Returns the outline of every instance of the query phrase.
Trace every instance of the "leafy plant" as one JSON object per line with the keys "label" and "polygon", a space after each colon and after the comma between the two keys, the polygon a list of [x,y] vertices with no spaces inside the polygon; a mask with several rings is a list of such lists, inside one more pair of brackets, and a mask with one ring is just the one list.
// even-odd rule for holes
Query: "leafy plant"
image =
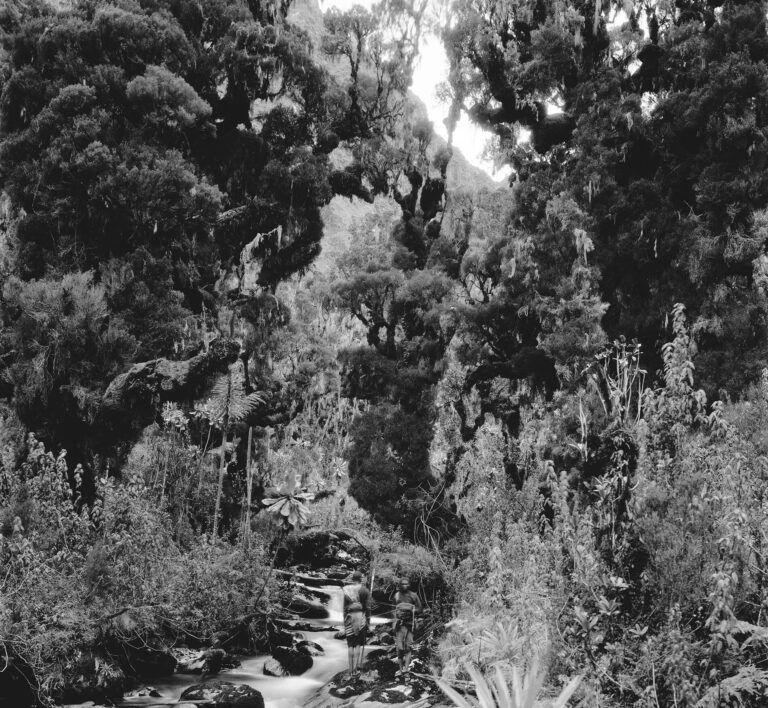
{"label": "leafy plant", "polygon": [[471,679],[470,687],[478,698],[473,699],[461,694],[443,680],[437,680],[438,687],[460,708],[534,708],[539,705],[543,708],[564,708],[576,690],[581,680],[580,676],[573,678],[555,699],[539,701],[539,697],[546,674],[535,663],[522,678],[516,666],[512,668],[510,685],[501,667],[496,666],[491,679],[484,676],[473,665],[466,665],[466,670]]}
{"label": "leafy plant", "polygon": [[313,498],[312,494],[297,492],[298,484],[294,471],[289,471],[285,483],[278,488],[278,496],[264,499],[261,501],[277,519],[285,532],[297,529],[305,524],[309,513],[306,503]]}

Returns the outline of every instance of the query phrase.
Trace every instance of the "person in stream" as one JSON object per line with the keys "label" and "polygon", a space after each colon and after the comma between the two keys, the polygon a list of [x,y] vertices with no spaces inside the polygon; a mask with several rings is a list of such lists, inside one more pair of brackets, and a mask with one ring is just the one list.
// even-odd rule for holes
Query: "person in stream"
{"label": "person in stream", "polygon": [[348,647],[350,673],[357,671],[362,663],[367,631],[370,621],[370,593],[363,583],[363,575],[358,570],[351,574],[351,584],[343,586],[343,609],[345,634]]}
{"label": "person in stream", "polygon": [[410,584],[408,578],[402,578],[399,584],[399,588],[394,597],[395,613],[395,642],[400,669],[399,674],[407,674],[410,666],[414,631],[417,613],[421,611],[422,607],[421,602],[417,594],[410,589]]}

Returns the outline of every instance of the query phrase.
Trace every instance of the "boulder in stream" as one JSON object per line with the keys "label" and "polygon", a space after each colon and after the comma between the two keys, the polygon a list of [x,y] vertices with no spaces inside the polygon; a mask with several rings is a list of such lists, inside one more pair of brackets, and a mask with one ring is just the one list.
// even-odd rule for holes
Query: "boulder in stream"
{"label": "boulder in stream", "polygon": [[280,646],[291,647],[293,644],[293,636],[292,632],[288,631],[281,626],[275,624],[270,622],[268,625],[268,640],[270,646]]}
{"label": "boulder in stream", "polygon": [[313,658],[308,654],[291,648],[281,647],[276,647],[273,651],[273,658],[277,660],[282,666],[287,674],[295,676],[303,674],[313,666]]}
{"label": "boulder in stream", "polygon": [[308,622],[293,620],[279,620],[284,628],[290,630],[296,630],[302,632],[316,632],[337,631],[339,627],[330,627],[326,625]]}
{"label": "boulder in stream", "polygon": [[325,619],[329,617],[329,613],[327,608],[322,603],[302,594],[295,593],[285,608],[305,619]]}
{"label": "boulder in stream", "polygon": [[156,689],[150,686],[143,686],[130,691],[122,696],[125,698],[152,697],[156,698],[161,697],[160,692]]}
{"label": "boulder in stream", "polygon": [[282,677],[288,674],[285,669],[276,659],[270,657],[265,660],[263,667],[263,673],[268,676],[277,677]]}
{"label": "boulder in stream", "polygon": [[203,684],[196,684],[188,688],[181,694],[180,702],[196,703],[194,701],[205,701],[207,705],[211,705],[217,708],[264,708],[264,701],[260,692],[245,684],[235,684],[223,681],[211,681]]}
{"label": "boulder in stream", "polygon": [[196,652],[185,651],[179,653],[177,657],[178,661],[177,668],[178,673],[199,674],[206,674],[210,675],[218,673],[225,668],[234,668],[240,665],[239,660],[227,654],[227,652],[219,648],[212,648],[202,651]]}
{"label": "boulder in stream", "polygon": [[176,660],[169,650],[145,646],[124,651],[124,668],[127,674],[143,678],[155,678],[173,674],[177,664]]}
{"label": "boulder in stream", "polygon": [[396,675],[398,666],[393,649],[376,649],[370,653],[363,664],[359,673],[351,674],[346,670],[337,674],[308,700],[304,704],[304,708],[379,708],[390,707],[405,708],[409,706],[443,705],[441,692],[434,682],[426,677],[429,672],[424,664],[415,659],[411,666],[411,674],[407,679]]}
{"label": "boulder in stream", "polygon": [[297,642],[296,649],[301,652],[313,657],[324,655],[324,650],[318,643],[307,640]]}

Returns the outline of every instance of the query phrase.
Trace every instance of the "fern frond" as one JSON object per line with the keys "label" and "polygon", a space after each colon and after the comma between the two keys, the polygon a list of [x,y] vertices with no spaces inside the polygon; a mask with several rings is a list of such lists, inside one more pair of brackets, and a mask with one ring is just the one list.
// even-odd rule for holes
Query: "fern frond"
{"label": "fern frond", "polygon": [[758,699],[758,705],[764,705],[768,697],[768,672],[751,665],[742,668],[734,675],[721,681],[716,685],[709,688],[702,698],[696,704],[696,708],[716,708],[723,705],[747,705]]}
{"label": "fern frond", "polygon": [[203,404],[196,407],[200,414],[208,418],[211,423],[220,428],[225,419],[231,424],[245,419],[258,406],[264,404],[265,400],[261,392],[245,393],[245,380],[240,363],[232,365],[227,373],[221,376],[214,384],[209,399]]}

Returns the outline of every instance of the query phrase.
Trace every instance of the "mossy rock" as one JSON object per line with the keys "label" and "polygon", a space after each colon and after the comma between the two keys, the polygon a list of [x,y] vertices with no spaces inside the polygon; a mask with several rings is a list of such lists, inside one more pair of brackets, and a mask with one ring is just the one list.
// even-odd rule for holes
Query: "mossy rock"
{"label": "mossy rock", "polygon": [[277,660],[285,670],[287,674],[295,676],[303,674],[313,666],[313,658],[308,654],[293,648],[278,647],[273,650],[273,658]]}
{"label": "mossy rock", "polygon": [[181,694],[180,701],[185,701],[193,703],[197,701],[213,701],[207,705],[212,705],[218,708],[264,708],[264,701],[260,692],[244,684],[235,684],[223,681],[213,681],[202,684],[197,684],[190,687]]}

